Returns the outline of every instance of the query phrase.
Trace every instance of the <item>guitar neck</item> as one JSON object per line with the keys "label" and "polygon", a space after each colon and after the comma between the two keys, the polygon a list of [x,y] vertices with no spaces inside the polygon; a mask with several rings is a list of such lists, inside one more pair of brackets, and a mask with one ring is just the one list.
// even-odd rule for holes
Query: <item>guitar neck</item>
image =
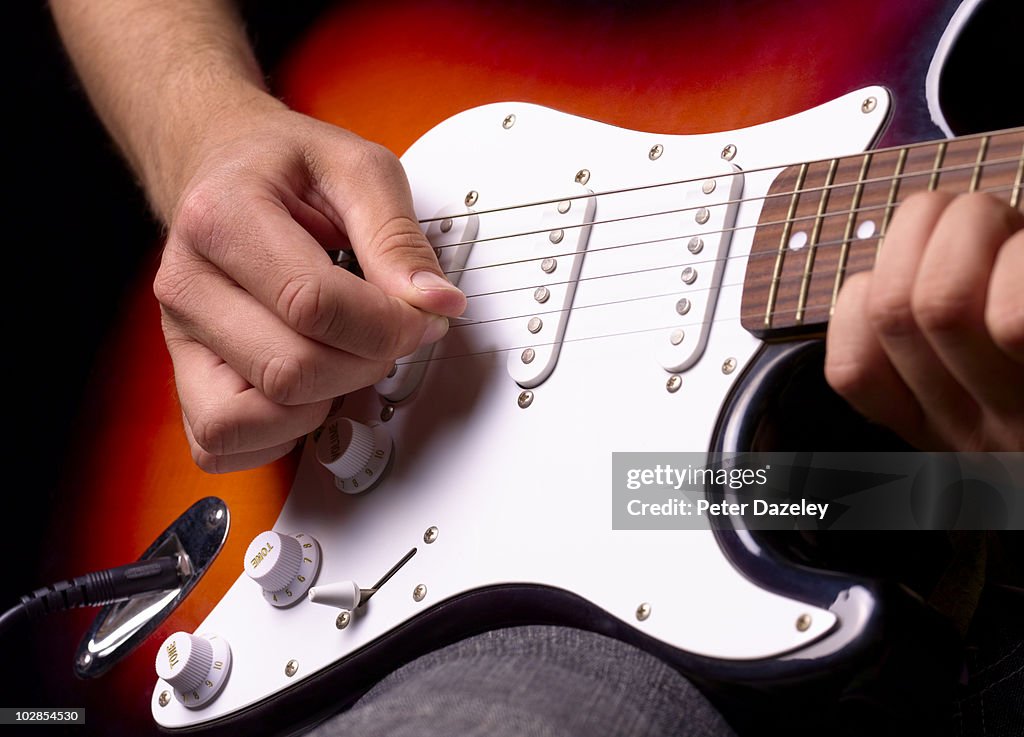
{"label": "guitar neck", "polygon": [[848,275],[873,268],[898,202],[917,192],[940,190],[958,193],[987,192],[1021,210],[1024,172],[1024,128],[869,152],[859,155],[789,166],[777,178],[768,192],[755,234],[744,282],[741,322],[746,329],[764,340],[821,334],[830,318],[843,282]]}

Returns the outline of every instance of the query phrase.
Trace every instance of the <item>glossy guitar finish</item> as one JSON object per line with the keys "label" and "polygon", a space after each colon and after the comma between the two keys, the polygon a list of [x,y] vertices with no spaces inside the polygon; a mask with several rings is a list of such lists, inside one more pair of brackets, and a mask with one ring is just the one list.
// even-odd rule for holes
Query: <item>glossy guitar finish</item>
{"label": "glossy guitar finish", "polygon": [[[438,347],[412,397],[393,406],[371,388],[348,396],[340,413],[367,424],[377,421],[385,405],[395,450],[389,473],[366,495],[342,494],[308,448],[276,530],[315,536],[324,554],[318,585],[352,579],[367,587],[413,546],[419,551],[343,630],[336,628],[337,609],[301,600],[284,609],[267,606],[257,585],[244,574],[199,628],[231,642],[235,670],[217,699],[200,709],[160,698],[168,684],[156,683],[152,714],[161,725],[176,728],[232,716],[361,651],[429,609],[479,589],[526,583],[570,592],[663,645],[707,660],[760,661],[799,654],[827,634],[848,642],[851,617],[773,594],[741,575],[723,555],[711,531],[615,531],[610,526],[610,454],[625,450],[701,451],[710,447],[717,416],[739,372],[720,370],[727,358],[743,369],[760,345],[738,322],[743,272],[764,195],[777,173],[771,162],[821,158],[861,150],[875,138],[889,110],[886,91],[875,86],[784,120],[738,131],[690,137],[631,132],[521,103],[499,103],[466,111],[429,132],[402,157],[421,219],[465,218],[465,193],[474,192],[479,229],[460,277],[473,324],[454,327]],[[567,291],[574,239],[580,236],[586,225],[586,250],[574,292]],[[557,366],[550,374],[532,367],[557,354]],[[730,145],[741,151],[726,164],[719,153]],[[573,180],[582,167],[591,173],[583,187]],[[526,326],[533,315],[546,324],[534,333]],[[635,613],[645,603],[653,612],[639,623]],[[422,543],[429,527],[439,530],[435,543]],[[543,304],[535,296],[540,284],[552,294]],[[673,374],[683,382],[674,392],[665,387]],[[676,308],[681,297],[692,306],[684,316]],[[532,402],[524,404],[522,386],[530,386]],[[696,254],[688,248],[696,237],[704,244]],[[691,268],[692,284],[679,278]],[[568,321],[560,335],[552,325]],[[564,308],[559,294],[572,294]]]}
{"label": "glossy guitar finish", "polygon": [[[882,83],[893,91],[893,120],[880,141],[884,144],[941,136],[927,115],[922,89],[932,50],[958,2],[790,2],[783,17],[768,2],[700,3],[698,9],[643,2],[610,9],[598,3],[504,3],[497,7],[453,0],[449,2],[390,4],[386,11],[369,4],[353,4],[326,16],[280,71],[279,84],[289,104],[404,152],[422,133],[462,110],[502,100],[523,100],[629,129],[677,134],[699,134],[741,128],[792,115],[859,88]],[[295,465],[294,457],[267,469],[220,478],[205,476],[193,467],[182,435],[169,366],[159,333],[158,315],[144,278],[137,304],[127,310],[121,347],[110,357],[120,379],[98,396],[103,418],[69,498],[77,500],[51,535],[78,553],[75,569],[98,568],[132,558],[190,502],[210,494],[227,500],[234,528],[220,560],[183,606],[144,647],[100,682],[74,684],[68,700],[94,705],[98,716],[114,692],[123,708],[99,732],[140,734],[151,724],[147,708],[152,694],[152,664],[159,639],[177,629],[194,630],[237,577],[245,547],[252,535],[271,526],[284,502]],[[82,613],[63,639],[69,654],[90,615]],[[117,516],[96,518],[96,509],[118,509]],[[68,567],[54,563],[53,577],[65,575]]]}

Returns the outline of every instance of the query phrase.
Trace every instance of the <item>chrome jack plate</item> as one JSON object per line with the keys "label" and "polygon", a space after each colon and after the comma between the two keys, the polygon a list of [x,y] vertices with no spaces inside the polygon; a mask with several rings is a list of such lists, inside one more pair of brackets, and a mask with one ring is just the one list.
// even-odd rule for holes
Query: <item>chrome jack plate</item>
{"label": "chrome jack plate", "polygon": [[142,555],[139,560],[170,555],[180,555],[185,578],[180,587],[171,590],[149,594],[105,606],[99,613],[79,645],[74,662],[74,673],[81,678],[94,678],[102,675],[144,641],[184,599],[199,580],[219,553],[228,533],[229,515],[226,504],[220,498],[208,497],[197,501],[163,532]]}

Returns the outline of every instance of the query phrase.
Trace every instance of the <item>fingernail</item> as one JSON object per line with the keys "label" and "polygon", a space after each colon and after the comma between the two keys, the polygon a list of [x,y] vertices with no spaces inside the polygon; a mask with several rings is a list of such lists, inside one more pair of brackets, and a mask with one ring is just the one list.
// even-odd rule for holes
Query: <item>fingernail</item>
{"label": "fingernail", "polygon": [[423,291],[444,290],[452,290],[457,289],[447,279],[433,272],[424,270],[416,272],[412,275],[411,280],[412,284],[418,289]]}
{"label": "fingernail", "polygon": [[420,346],[434,343],[444,337],[448,331],[449,325],[447,318],[439,315],[433,315],[420,341]]}

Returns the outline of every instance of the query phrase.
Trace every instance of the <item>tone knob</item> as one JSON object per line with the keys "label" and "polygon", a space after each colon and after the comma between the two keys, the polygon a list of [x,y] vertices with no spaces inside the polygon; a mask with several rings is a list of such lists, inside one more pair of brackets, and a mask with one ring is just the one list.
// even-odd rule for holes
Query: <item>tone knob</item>
{"label": "tone knob", "polygon": [[368,490],[381,479],[392,456],[393,444],[391,437],[381,424],[366,425],[347,418],[334,418],[325,423],[316,445],[316,459],[334,474],[336,487],[341,491],[352,494],[361,493]]}
{"label": "tone knob", "polygon": [[171,686],[178,701],[187,707],[194,708],[202,706],[214,698],[223,687],[229,674],[231,662],[231,652],[227,641],[214,634],[195,635],[180,631],[173,634],[164,641],[158,651],[155,664],[157,676],[165,681]]}
{"label": "tone knob", "polygon": [[265,531],[255,537],[246,550],[244,565],[246,574],[263,588],[263,598],[276,607],[288,606],[300,600],[312,584],[319,570],[321,557],[319,544],[312,536],[302,533],[287,535],[272,531]]}

